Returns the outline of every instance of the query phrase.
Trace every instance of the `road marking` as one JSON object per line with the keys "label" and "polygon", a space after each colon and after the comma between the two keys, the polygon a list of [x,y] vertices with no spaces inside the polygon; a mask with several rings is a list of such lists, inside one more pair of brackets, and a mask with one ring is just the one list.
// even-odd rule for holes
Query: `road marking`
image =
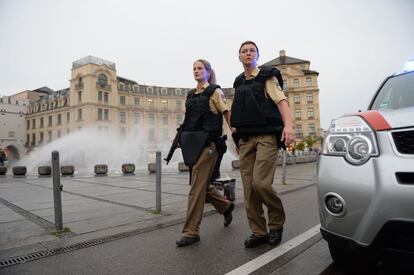
{"label": "road marking", "polygon": [[279,257],[285,254],[296,247],[320,233],[320,223],[307,231],[296,237],[267,252],[260,256],[227,273],[225,275],[234,275],[249,274],[255,271],[274,260]]}

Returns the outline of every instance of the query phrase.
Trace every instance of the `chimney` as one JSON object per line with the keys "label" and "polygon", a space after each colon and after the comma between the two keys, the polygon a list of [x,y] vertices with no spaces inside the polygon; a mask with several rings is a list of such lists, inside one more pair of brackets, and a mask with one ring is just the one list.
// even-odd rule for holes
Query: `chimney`
{"label": "chimney", "polygon": [[282,49],[282,50],[279,51],[279,56],[281,57],[285,57],[286,55],[286,51]]}

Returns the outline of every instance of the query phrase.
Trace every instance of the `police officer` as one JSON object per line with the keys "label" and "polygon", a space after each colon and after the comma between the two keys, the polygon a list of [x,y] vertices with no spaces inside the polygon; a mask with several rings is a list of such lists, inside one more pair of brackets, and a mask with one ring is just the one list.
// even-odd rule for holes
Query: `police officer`
{"label": "police officer", "polygon": [[[272,186],[274,176],[276,168],[278,152],[278,142],[288,146],[295,139],[292,119],[289,107],[283,92],[283,81],[279,71],[275,68],[266,67],[258,68],[257,63],[259,56],[259,51],[255,43],[251,41],[246,41],[239,47],[239,59],[243,65],[245,71],[237,77],[234,82],[235,94],[231,112],[232,133],[240,137],[238,143],[241,175],[244,189],[244,197],[248,222],[252,233],[244,242],[246,248],[256,247],[267,242],[271,245],[277,245],[281,242],[285,215],[282,203]],[[267,207],[269,232],[267,231],[266,220],[264,216],[263,204]]]}
{"label": "police officer", "polygon": [[192,139],[190,144],[184,144],[183,138],[184,134],[188,134],[207,133],[207,141],[201,140],[202,146],[195,163],[190,167],[191,171],[191,187],[188,198],[188,203],[186,219],[182,233],[182,237],[175,242],[178,247],[190,245],[199,241],[199,226],[201,222],[205,202],[208,201],[216,208],[218,212],[224,215],[224,226],[228,226],[232,220],[232,212],[235,205],[223,197],[213,185],[210,185],[210,180],[217,157],[217,143],[222,133],[223,115],[230,128],[230,117],[223,91],[215,83],[215,75],[209,63],[205,60],[200,59],[193,63],[193,74],[198,86],[188,92],[186,103],[186,110],[185,119],[183,125],[183,131],[180,143],[183,152],[184,162],[185,158],[184,152],[187,146],[191,146],[200,141]]}

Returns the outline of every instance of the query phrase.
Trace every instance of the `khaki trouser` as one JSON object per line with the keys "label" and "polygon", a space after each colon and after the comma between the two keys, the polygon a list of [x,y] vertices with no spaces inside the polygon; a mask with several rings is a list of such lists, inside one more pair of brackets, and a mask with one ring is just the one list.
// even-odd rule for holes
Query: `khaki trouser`
{"label": "khaki trouser", "polygon": [[223,197],[215,187],[209,184],[210,178],[212,174],[217,157],[216,145],[213,142],[209,147],[205,147],[195,165],[193,166],[192,171],[191,188],[188,197],[188,203],[186,219],[182,233],[186,236],[197,236],[199,233],[199,228],[202,218],[204,207],[206,200],[212,204],[221,215],[226,211],[230,204],[230,202]]}
{"label": "khaki trouser", "polygon": [[269,229],[277,229],[283,227],[285,220],[285,215],[282,203],[272,186],[277,163],[278,150],[275,135],[261,135],[251,137],[246,141],[241,139],[239,143],[240,169],[244,191],[244,197],[248,221],[252,233],[257,236],[263,236],[267,235],[266,221],[264,216],[264,212],[262,204],[265,204],[268,210]]}

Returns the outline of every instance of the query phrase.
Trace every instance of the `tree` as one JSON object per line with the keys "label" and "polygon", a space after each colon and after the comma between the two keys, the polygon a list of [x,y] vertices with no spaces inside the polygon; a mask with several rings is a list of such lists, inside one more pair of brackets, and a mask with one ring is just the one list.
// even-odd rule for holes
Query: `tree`
{"label": "tree", "polygon": [[305,142],[303,141],[298,142],[295,146],[296,150],[301,151],[303,151],[305,147]]}

